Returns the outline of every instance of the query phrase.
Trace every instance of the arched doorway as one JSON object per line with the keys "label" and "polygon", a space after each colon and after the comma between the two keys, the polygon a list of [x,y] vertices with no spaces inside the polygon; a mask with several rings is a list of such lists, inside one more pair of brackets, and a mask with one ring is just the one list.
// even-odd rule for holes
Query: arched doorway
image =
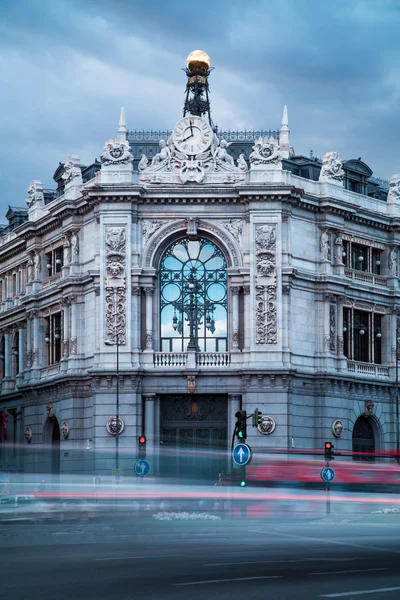
{"label": "arched doorway", "polygon": [[[375,435],[371,418],[363,415],[357,419],[354,426],[352,440],[352,448],[353,452],[359,452],[366,453],[375,452]],[[360,456],[353,456],[353,460],[360,461],[375,462],[375,457],[370,455]]]}

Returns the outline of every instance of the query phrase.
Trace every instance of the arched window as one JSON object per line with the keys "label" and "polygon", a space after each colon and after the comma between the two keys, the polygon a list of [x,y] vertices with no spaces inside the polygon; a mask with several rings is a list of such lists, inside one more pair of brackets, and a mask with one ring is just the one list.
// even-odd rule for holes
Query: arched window
{"label": "arched window", "polygon": [[227,281],[226,260],[220,249],[209,240],[201,238],[195,240],[184,239],[173,243],[166,251],[161,261],[160,278],[161,352],[185,352],[188,348],[198,351],[227,351]]}

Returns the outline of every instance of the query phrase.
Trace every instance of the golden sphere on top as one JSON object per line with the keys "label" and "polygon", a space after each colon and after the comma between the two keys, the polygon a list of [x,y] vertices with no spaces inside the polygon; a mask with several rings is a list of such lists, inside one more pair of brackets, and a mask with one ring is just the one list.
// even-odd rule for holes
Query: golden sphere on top
{"label": "golden sphere on top", "polygon": [[186,61],[187,67],[190,72],[205,72],[209,70],[210,66],[210,59],[208,55],[204,51],[200,50],[195,50],[189,54]]}

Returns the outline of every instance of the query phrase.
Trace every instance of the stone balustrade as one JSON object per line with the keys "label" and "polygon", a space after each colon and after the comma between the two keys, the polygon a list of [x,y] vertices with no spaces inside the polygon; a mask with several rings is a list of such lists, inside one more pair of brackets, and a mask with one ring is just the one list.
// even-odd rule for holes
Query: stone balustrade
{"label": "stone balustrade", "polygon": [[347,361],[347,370],[357,375],[365,376],[369,376],[377,378],[389,378],[389,367],[370,363],[350,361]]}

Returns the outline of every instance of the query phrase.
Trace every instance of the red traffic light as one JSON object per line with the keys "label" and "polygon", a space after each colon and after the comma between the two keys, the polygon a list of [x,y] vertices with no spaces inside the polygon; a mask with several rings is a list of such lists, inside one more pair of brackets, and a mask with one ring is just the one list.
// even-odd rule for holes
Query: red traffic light
{"label": "red traffic light", "polygon": [[146,439],[145,436],[140,436],[139,439],[139,444],[144,444],[146,443]]}
{"label": "red traffic light", "polygon": [[333,448],[333,446],[331,442],[325,442],[325,449],[328,449],[329,450]]}

